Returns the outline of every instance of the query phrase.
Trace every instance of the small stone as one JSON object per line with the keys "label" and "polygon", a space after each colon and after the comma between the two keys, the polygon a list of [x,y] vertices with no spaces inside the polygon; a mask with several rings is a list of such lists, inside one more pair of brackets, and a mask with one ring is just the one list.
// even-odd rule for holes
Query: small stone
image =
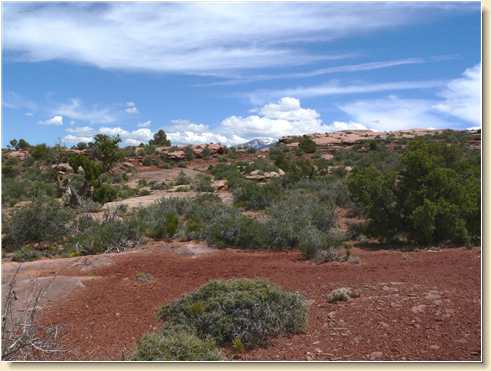
{"label": "small stone", "polygon": [[430,347],[429,348],[433,350],[437,350],[441,348],[437,345],[430,345]]}

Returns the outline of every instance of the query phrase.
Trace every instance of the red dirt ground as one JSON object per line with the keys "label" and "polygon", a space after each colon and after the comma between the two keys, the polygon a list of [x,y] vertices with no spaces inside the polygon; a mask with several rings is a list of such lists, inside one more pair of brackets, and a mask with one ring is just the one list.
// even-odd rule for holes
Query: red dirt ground
{"label": "red dirt ground", "polygon": [[[51,357],[67,360],[121,360],[130,356],[139,337],[161,325],[154,317],[158,307],[183,295],[212,279],[225,279],[239,277],[256,277],[267,278],[287,289],[301,292],[311,302],[307,333],[272,340],[271,346],[247,352],[237,358],[248,360],[481,360],[480,283],[480,250],[450,249],[432,252],[369,251],[354,249],[353,253],[361,258],[361,264],[341,263],[316,264],[300,260],[299,254],[292,252],[248,252],[232,250],[222,250],[215,253],[192,257],[180,256],[154,247],[136,252],[115,256],[113,265],[99,268],[87,274],[101,277],[86,282],[86,287],[76,290],[64,300],[43,311],[42,323],[62,325],[61,343],[67,351]],[[351,287],[360,291],[360,297],[341,304],[327,304],[326,295],[337,287]],[[139,282],[137,278],[140,273],[150,273],[153,278],[152,282]],[[84,272],[74,271],[73,275],[81,276]]]}

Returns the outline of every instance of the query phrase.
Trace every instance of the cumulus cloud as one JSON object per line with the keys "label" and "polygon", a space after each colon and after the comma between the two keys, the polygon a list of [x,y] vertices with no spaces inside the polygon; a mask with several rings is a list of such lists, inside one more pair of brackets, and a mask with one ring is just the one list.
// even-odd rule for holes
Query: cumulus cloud
{"label": "cumulus cloud", "polygon": [[135,103],[133,102],[127,102],[126,105],[125,111],[130,114],[135,114],[139,112],[137,108]]}
{"label": "cumulus cloud", "polygon": [[302,107],[300,100],[292,97],[284,97],[277,101],[252,110],[254,114],[246,116],[238,116],[234,115],[226,118],[214,127],[185,120],[177,120],[172,123],[168,135],[173,142],[180,143],[202,143],[217,142],[229,145],[236,145],[257,138],[273,140],[289,135],[301,135],[307,133],[324,132],[337,130],[358,129],[367,129],[364,125],[354,122],[335,122],[331,124],[323,123],[318,112],[313,109]]}
{"label": "cumulus cloud", "polygon": [[[96,6],[92,4],[49,4],[9,3],[4,6],[4,46],[15,53],[16,58],[28,61],[68,60],[97,66],[101,68],[224,75],[239,69],[244,69],[302,64],[325,59],[326,55],[313,54],[301,46],[308,42],[329,41],[355,34],[363,34],[419,21],[424,16],[430,16],[427,7],[418,7],[411,4],[359,4],[321,3],[303,4],[275,2],[269,3],[222,3],[208,4],[184,3],[106,3]],[[458,11],[471,7],[462,5]]]}
{"label": "cumulus cloud", "polygon": [[481,126],[481,67],[480,64],[465,70],[461,78],[450,81],[440,94],[444,101],[435,104],[434,108],[440,111],[477,125]]}
{"label": "cumulus cloud", "polygon": [[54,126],[62,126],[63,124],[63,116],[59,115],[56,115],[44,121],[40,121],[39,124],[43,125]]}
{"label": "cumulus cloud", "polygon": [[231,142],[229,138],[216,132],[212,131],[208,125],[197,123],[187,120],[173,120],[168,130],[167,136],[173,143],[180,144],[185,144],[189,143],[196,144],[216,143],[229,144],[236,144]]}
{"label": "cumulus cloud", "polygon": [[142,128],[134,130],[127,130],[120,127],[103,127],[96,129],[87,126],[83,127],[79,127],[67,128],[66,131],[70,133],[63,138],[66,143],[90,142],[96,134],[104,134],[113,136],[118,135],[121,137],[123,145],[138,145],[143,142],[144,143],[153,138],[153,132],[147,128]]}

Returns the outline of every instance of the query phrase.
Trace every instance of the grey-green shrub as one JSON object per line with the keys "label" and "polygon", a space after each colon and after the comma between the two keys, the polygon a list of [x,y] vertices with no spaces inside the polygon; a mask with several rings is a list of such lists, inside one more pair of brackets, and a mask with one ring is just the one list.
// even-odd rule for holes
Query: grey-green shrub
{"label": "grey-green shrub", "polygon": [[201,339],[191,332],[183,330],[178,331],[168,330],[144,335],[138,342],[136,352],[132,359],[134,361],[217,361],[224,360],[214,341],[210,339]]}
{"label": "grey-green shrub", "polygon": [[272,337],[301,332],[305,330],[307,323],[307,307],[304,299],[300,294],[284,291],[275,285],[267,281],[255,279],[237,279],[225,281],[212,281],[192,293],[187,295],[173,303],[164,306],[160,309],[158,317],[165,322],[165,327],[184,326],[192,328],[200,339],[213,338],[220,346],[231,345],[234,340],[239,339],[246,348],[250,348],[267,344]]}
{"label": "grey-green shrub", "polygon": [[3,239],[3,245],[6,249],[19,247],[28,242],[57,241],[71,234],[72,226],[74,219],[74,214],[72,210],[65,208],[56,200],[43,199],[36,201],[31,205],[14,210],[12,215],[4,217],[3,232],[5,236]]}

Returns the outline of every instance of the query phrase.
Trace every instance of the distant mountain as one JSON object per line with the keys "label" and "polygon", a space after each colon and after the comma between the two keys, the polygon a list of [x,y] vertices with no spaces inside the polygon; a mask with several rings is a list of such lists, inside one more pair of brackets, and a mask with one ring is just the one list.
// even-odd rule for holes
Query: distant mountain
{"label": "distant mountain", "polygon": [[270,138],[256,138],[244,143],[243,143],[237,146],[237,148],[253,148],[257,150],[259,150],[265,148],[269,148],[272,144],[276,142],[276,139]]}

